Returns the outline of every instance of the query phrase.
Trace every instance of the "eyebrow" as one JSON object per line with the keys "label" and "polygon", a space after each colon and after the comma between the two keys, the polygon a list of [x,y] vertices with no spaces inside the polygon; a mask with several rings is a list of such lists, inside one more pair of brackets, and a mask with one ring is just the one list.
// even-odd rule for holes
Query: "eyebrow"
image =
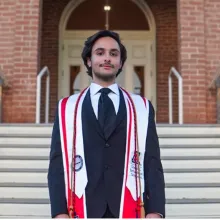
{"label": "eyebrow", "polygon": [[[118,49],[114,48],[109,50],[114,52],[116,52],[114,51],[120,52]],[[105,50],[105,48],[99,48],[95,49],[95,51],[101,50]]]}

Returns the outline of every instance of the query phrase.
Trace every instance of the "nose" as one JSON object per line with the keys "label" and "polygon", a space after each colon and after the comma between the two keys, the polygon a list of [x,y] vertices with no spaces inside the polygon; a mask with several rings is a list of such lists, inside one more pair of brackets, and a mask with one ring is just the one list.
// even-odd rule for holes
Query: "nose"
{"label": "nose", "polygon": [[105,59],[104,62],[107,63],[111,63],[110,59]]}
{"label": "nose", "polygon": [[110,56],[111,55],[107,54],[106,53],[104,61],[107,63],[111,62]]}

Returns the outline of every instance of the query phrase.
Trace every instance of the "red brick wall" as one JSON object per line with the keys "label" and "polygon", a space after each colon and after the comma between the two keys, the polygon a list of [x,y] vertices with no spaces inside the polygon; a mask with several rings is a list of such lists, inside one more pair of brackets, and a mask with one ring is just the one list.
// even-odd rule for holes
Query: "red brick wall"
{"label": "red brick wall", "polygon": [[[14,50],[14,37],[15,13],[15,9],[16,5],[14,0],[2,0],[0,6],[0,66],[1,70],[0,71],[4,73],[4,75],[7,79],[8,83],[12,86],[13,76],[13,70],[14,66],[13,62]],[[4,89],[3,94],[3,109],[2,118],[3,122],[10,122],[11,114],[13,109],[11,108],[11,104],[13,96],[13,92],[12,89]]]}
{"label": "red brick wall", "polygon": [[[177,67],[178,54],[177,53],[177,23],[176,0],[169,0],[165,1],[161,0],[157,1],[151,0],[146,1],[149,5],[155,17],[157,28],[157,101],[158,105],[157,112],[157,122],[168,122],[168,76],[171,65]],[[43,24],[42,47],[42,56],[41,62],[42,66],[47,65],[52,73],[51,82],[51,88],[50,119],[52,122],[54,118],[55,108],[57,103],[58,83],[58,36],[59,38],[58,28],[59,22],[62,12],[69,1],[67,0],[57,0],[56,2],[51,0],[43,0]],[[174,121],[177,121],[178,112],[176,98],[177,100],[177,90],[175,86],[174,97],[175,102],[174,107]],[[83,23],[87,21],[82,17],[79,22]],[[176,84],[174,81],[174,86]]]}
{"label": "red brick wall", "polygon": [[[177,40],[177,11],[176,0],[165,0],[167,1],[159,0],[156,1],[152,0],[148,0],[147,2],[152,11],[156,21],[156,30],[157,34],[156,38],[157,50],[157,55],[156,59],[157,67],[157,123],[166,123],[169,121],[168,114],[169,109],[168,108],[168,77],[170,69],[173,66],[177,68],[178,63]],[[173,121],[177,123],[178,117],[177,80],[173,77]]]}
{"label": "red brick wall", "polygon": [[205,52],[205,41],[204,12],[204,0],[179,0],[179,62],[180,70],[182,74],[183,78],[184,99],[184,123],[206,123],[206,81],[206,68],[205,61],[206,57]]}
{"label": "red brick wall", "polygon": [[[54,121],[55,110],[58,100],[57,98],[58,94],[58,61],[59,59],[58,54],[59,48],[58,50],[59,42],[59,34],[58,29],[61,16],[63,11],[69,0],[59,0],[55,1],[51,0],[45,0],[43,1],[42,20],[42,36],[41,43],[42,41],[41,50],[41,67],[45,66],[46,65],[49,69],[51,74],[50,93],[50,121]],[[42,112],[44,112],[44,103],[42,103]],[[45,115],[43,115],[42,120],[44,116]]]}
{"label": "red brick wall", "polygon": [[[147,0],[156,20],[157,34],[156,38],[157,48],[157,122],[168,122],[168,74],[171,66],[175,66],[181,73],[183,77],[184,87],[184,118],[186,123],[216,123],[216,96],[215,91],[209,91],[208,86],[214,74],[216,69],[220,64],[220,46],[220,2],[216,0]],[[36,84],[36,75],[40,67],[47,65],[52,73],[51,82],[51,100],[50,117],[52,121],[57,101],[58,81],[58,27],[61,14],[69,0],[56,0],[58,1],[46,0],[43,1],[43,9],[42,30],[39,31],[39,24],[40,0],[1,0],[0,9],[0,67],[11,87],[3,90],[3,122],[34,122],[35,118]],[[177,104],[177,85],[175,81],[174,94],[174,118],[177,122],[178,111]],[[42,37],[40,42],[38,37],[42,32]],[[41,64],[37,58],[41,57]],[[41,43],[41,47],[37,47]]]}
{"label": "red brick wall", "polygon": [[0,21],[1,28],[0,41],[0,59],[1,67],[7,78],[11,86],[8,90],[4,90],[3,100],[3,122],[35,122],[36,90],[36,77],[38,69],[38,42],[39,20],[39,0],[18,0],[14,1],[10,0],[1,0]]}
{"label": "red brick wall", "polygon": [[183,76],[184,86],[184,123],[216,123],[216,96],[215,92],[209,90],[208,87],[211,81],[214,72],[219,64],[220,56],[219,50],[220,40],[219,24],[220,18],[220,2],[215,0],[179,0],[178,6],[179,14],[179,64],[181,72]]}

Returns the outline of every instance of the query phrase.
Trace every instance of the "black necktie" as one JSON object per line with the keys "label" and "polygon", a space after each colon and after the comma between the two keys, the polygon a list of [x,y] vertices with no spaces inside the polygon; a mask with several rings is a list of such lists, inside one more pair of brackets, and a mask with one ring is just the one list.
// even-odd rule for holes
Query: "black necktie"
{"label": "black necktie", "polygon": [[109,97],[108,95],[111,91],[112,93],[111,89],[107,88],[103,88],[98,92],[101,92],[101,95],[99,99],[98,108],[98,120],[102,129],[104,133],[104,136],[107,137],[109,132],[111,131],[116,119],[116,114],[114,106],[112,101]]}

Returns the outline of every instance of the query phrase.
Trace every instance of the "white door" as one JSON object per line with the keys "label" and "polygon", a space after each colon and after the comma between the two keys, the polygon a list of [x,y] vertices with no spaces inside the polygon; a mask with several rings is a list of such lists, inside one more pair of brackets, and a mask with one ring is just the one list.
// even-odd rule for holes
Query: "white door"
{"label": "white door", "polygon": [[123,76],[121,76],[125,88],[129,91],[134,93],[139,94],[151,100],[152,100],[152,96],[154,96],[153,87],[154,82],[153,84],[152,63],[152,56],[151,47],[152,43],[149,39],[149,41],[137,40],[124,40],[123,42],[127,50],[127,60],[124,66]]}
{"label": "white door", "polygon": [[89,85],[89,77],[86,72],[86,69],[81,58],[81,54],[84,42],[81,40],[70,40],[66,39],[68,40],[64,40],[62,55],[63,54],[62,58],[61,56],[62,61],[61,63],[62,67],[59,73],[59,78],[58,82],[59,86],[59,90],[58,93],[59,99],[74,94],[72,93],[77,93],[81,91],[81,90]]}

